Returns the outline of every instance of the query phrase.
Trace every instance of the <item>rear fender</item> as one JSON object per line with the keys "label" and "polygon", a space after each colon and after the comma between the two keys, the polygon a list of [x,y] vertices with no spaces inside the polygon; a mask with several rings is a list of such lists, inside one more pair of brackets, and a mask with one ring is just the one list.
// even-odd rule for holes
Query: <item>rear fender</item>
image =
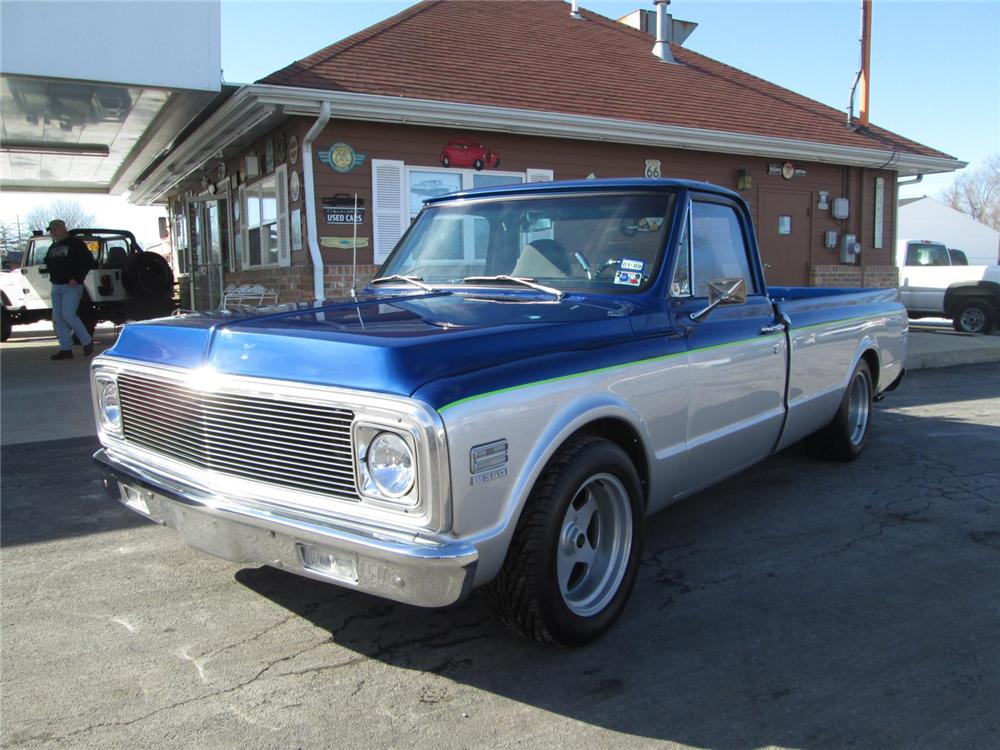
{"label": "rear fender", "polygon": [[943,307],[949,315],[955,314],[958,304],[971,298],[982,299],[990,303],[995,309],[1000,309],[1000,283],[989,281],[982,280],[978,281],[958,282],[949,286],[945,292]]}

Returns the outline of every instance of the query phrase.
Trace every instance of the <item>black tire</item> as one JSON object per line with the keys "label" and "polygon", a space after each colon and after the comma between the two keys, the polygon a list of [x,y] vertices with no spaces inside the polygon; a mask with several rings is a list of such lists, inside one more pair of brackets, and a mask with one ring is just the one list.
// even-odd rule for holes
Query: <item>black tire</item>
{"label": "black tire", "polygon": [[12,333],[13,322],[11,313],[4,307],[0,307],[0,342],[6,342],[10,337]]}
{"label": "black tire", "polygon": [[856,366],[849,381],[846,391],[836,414],[829,424],[804,440],[807,453],[819,458],[847,461],[854,460],[864,451],[870,432],[874,387],[871,371],[866,361],[862,358]]}
{"label": "black tire", "polygon": [[498,157],[495,162],[493,166],[494,168],[499,169],[500,167],[500,160]]}
{"label": "black tire", "polygon": [[994,331],[996,326],[995,312],[986,301],[975,299],[960,301],[954,308],[953,327],[958,332],[988,335]]}
{"label": "black tire", "polygon": [[146,297],[168,297],[172,295],[174,281],[172,271],[163,257],[155,253],[143,251],[136,254],[130,259],[124,271],[122,280],[126,290],[130,295],[137,298]]}
{"label": "black tire", "polygon": [[476,171],[480,171],[484,168],[484,163],[482,159],[477,159],[473,161],[473,166]]}
{"label": "black tire", "polygon": [[443,156],[441,160],[442,166],[446,168],[450,167],[450,160],[447,156]]}
{"label": "black tire", "polygon": [[[589,437],[572,440],[558,451],[540,476],[522,512],[500,573],[485,591],[502,620],[517,633],[534,640],[566,646],[579,646],[594,640],[610,628],[622,612],[633,587],[639,565],[645,512],[640,481],[633,463],[619,446],[605,439]],[[583,528],[578,526],[577,507],[585,511],[591,506],[596,510]],[[585,547],[594,553],[593,564],[574,562]],[[602,555],[607,557],[607,569],[603,569]]]}

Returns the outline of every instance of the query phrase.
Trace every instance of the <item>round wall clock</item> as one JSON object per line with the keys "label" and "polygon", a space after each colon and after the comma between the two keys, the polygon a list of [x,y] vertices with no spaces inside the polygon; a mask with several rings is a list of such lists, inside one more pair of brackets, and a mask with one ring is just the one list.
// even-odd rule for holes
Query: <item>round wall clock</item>
{"label": "round wall clock", "polygon": [[297,136],[293,135],[288,138],[287,145],[287,149],[288,161],[293,165],[297,163],[299,150],[299,145]]}
{"label": "round wall clock", "polygon": [[293,171],[290,177],[290,183],[289,188],[291,201],[296,203],[299,199],[300,193],[300,180],[298,171]]}
{"label": "round wall clock", "polygon": [[283,133],[276,136],[275,147],[275,157],[277,162],[281,163],[285,161],[286,157],[286,138]]}
{"label": "round wall clock", "polygon": [[785,162],[782,166],[781,170],[781,174],[784,179],[789,180],[794,176],[794,165],[790,162]]}

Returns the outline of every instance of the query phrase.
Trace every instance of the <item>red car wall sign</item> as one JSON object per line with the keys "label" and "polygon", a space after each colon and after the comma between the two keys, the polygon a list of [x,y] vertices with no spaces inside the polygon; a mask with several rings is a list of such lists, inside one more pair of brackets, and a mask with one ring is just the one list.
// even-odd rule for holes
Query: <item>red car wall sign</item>
{"label": "red car wall sign", "polygon": [[466,168],[471,167],[478,171],[485,167],[498,168],[500,164],[500,154],[490,150],[476,141],[465,139],[452,139],[441,152],[441,164],[445,167],[457,167]]}

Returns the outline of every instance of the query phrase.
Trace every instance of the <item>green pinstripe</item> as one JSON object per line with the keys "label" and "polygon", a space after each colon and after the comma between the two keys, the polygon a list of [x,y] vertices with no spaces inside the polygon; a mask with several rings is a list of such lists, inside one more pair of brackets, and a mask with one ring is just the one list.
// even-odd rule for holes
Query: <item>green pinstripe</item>
{"label": "green pinstripe", "polygon": [[[667,355],[628,362],[530,382],[491,391],[463,398],[442,406],[437,412],[442,413],[454,407],[477,400],[523,389],[621,369],[666,361],[686,354],[703,352],[760,341],[760,336],[710,346],[688,351],[679,352]],[[871,315],[849,317],[793,329],[791,334],[834,325],[871,320]],[[783,336],[783,334],[775,333],[767,337]]]}

